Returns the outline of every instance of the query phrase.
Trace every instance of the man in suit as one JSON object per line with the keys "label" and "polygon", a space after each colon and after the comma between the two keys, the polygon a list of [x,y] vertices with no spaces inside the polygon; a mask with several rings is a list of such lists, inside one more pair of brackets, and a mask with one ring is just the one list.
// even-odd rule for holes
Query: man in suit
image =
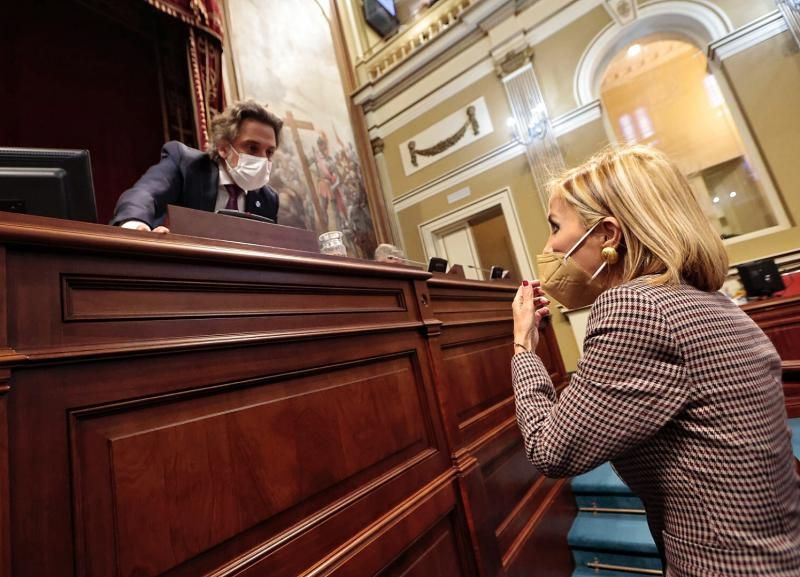
{"label": "man in suit", "polygon": [[234,103],[211,121],[211,142],[207,153],[194,149],[176,141],[167,142],[162,149],[160,162],[152,167],[129,189],[119,197],[111,224],[134,229],[167,234],[170,230],[163,225],[167,204],[173,204],[195,209],[210,211],[225,209],[251,213],[277,220],[279,201],[277,192],[267,185],[272,163],[272,157],[279,143],[282,120],[259,103],[250,100]]}

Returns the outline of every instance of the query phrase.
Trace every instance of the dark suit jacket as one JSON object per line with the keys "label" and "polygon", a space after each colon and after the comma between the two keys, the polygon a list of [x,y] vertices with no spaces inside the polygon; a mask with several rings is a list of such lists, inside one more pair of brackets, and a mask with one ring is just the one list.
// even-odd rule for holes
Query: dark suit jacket
{"label": "dark suit jacket", "polygon": [[546,476],[567,477],[583,473],[610,459],[625,482],[643,499],[652,534],[667,560],[667,577],[800,577],[800,480],[795,471],[781,381],[781,361],[771,342],[754,322],[721,292],[706,293],[687,285],[651,286],[644,277],[605,291],[592,306],[584,343],[584,354],[570,383],[557,400],[548,373],[537,356],[528,352],[515,355],[512,365],[518,422],[529,458]]}
{"label": "dark suit jacket", "polygon": [[[122,194],[117,203],[111,225],[118,225],[128,220],[140,220],[153,228],[163,223],[167,205],[172,204],[205,211],[214,211],[219,185],[219,167],[208,154],[172,140],[163,146],[159,163],[153,166],[129,189]],[[276,220],[279,204],[278,193],[268,185],[257,190],[247,192],[244,211]]]}

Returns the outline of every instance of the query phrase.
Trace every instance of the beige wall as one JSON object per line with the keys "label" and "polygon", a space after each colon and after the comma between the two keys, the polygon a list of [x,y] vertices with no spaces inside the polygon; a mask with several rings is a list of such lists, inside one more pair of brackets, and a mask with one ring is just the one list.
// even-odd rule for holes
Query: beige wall
{"label": "beige wall", "polygon": [[[508,142],[511,136],[505,120],[510,116],[510,111],[502,82],[494,73],[490,73],[439,105],[428,111],[384,138],[385,147],[384,152],[395,198],[431,180]],[[492,133],[427,166],[408,176],[404,174],[399,145],[449,115],[465,108],[468,104],[481,96],[485,99],[494,129]],[[419,147],[427,147],[434,143],[419,143]],[[441,139],[447,138],[450,134],[442,134]]]}
{"label": "beige wall", "polygon": [[[518,213],[517,215],[522,228],[522,234],[531,258],[542,250],[549,234],[543,209],[534,190],[534,183],[525,156],[521,155],[465,182],[455,184],[450,188],[397,213],[408,257],[415,260],[424,260],[424,251],[419,229],[419,225],[475,202],[480,199],[506,188],[510,189]],[[578,350],[568,322],[557,310],[553,312],[554,327],[564,361],[568,372],[576,369],[578,357]],[[468,185],[472,193],[468,197],[452,204],[447,203],[447,195]]]}
{"label": "beige wall", "polygon": [[571,168],[576,166],[588,159],[591,155],[609,144],[610,141],[601,117],[562,135],[558,138],[558,143],[563,155],[566,166]]}
{"label": "beige wall", "polygon": [[800,110],[797,105],[800,92],[800,54],[790,33],[785,32],[723,61],[723,69],[775,183],[793,226],[791,229],[729,246],[730,261],[736,263],[800,248],[800,171],[798,156],[800,149]]}
{"label": "beige wall", "polygon": [[768,13],[776,9],[775,0],[712,0],[710,3],[714,4],[723,10],[730,20],[735,28],[739,28]]}
{"label": "beige wall", "polygon": [[573,90],[574,78],[578,63],[586,48],[598,33],[612,21],[608,13],[601,5],[589,12],[534,46],[534,66],[550,117],[556,117],[577,107]]}
{"label": "beige wall", "polygon": [[[708,4],[713,4],[722,9],[731,21],[735,29],[739,28],[759,17],[776,9],[775,0],[708,0]],[[641,6],[654,3],[654,0],[637,0],[637,3]]]}

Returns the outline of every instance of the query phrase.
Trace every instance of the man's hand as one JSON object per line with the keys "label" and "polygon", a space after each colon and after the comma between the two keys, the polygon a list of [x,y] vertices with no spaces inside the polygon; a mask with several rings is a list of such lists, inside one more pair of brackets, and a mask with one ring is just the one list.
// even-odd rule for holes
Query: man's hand
{"label": "man's hand", "polygon": [[166,234],[170,232],[168,228],[163,226],[159,226],[152,230],[149,225],[143,222],[135,220],[130,220],[125,222],[121,226],[122,228],[151,232],[159,234]]}

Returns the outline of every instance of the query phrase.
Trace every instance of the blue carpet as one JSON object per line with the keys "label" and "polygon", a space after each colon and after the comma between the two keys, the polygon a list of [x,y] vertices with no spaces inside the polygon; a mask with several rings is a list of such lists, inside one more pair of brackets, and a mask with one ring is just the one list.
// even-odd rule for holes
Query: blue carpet
{"label": "blue carpet", "polygon": [[794,454],[796,458],[800,459],[800,418],[795,418],[787,420],[792,431],[792,445]]}
{"label": "blue carpet", "polygon": [[610,514],[594,514],[580,511],[568,535],[568,543],[573,549],[592,550],[646,554],[657,554],[657,549],[650,532],[646,519],[643,515]]}

